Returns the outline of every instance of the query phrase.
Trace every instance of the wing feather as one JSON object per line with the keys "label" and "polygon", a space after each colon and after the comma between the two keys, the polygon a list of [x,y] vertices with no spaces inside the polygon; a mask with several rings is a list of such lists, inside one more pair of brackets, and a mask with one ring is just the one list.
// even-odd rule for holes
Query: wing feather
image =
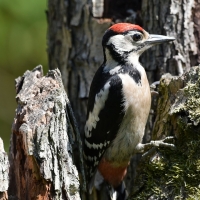
{"label": "wing feather", "polygon": [[[85,127],[84,150],[85,157],[87,168],[89,182],[93,177],[100,160],[105,152],[109,145],[115,138],[124,115],[123,99],[122,92],[122,81],[118,75],[110,76],[108,74],[107,79],[104,80],[104,84],[102,84],[102,80],[100,81],[102,85],[97,85],[92,82],[88,104],[88,110],[87,119]],[[96,84],[98,81],[102,76],[98,71],[94,78]],[[98,91],[98,93],[95,92]]]}

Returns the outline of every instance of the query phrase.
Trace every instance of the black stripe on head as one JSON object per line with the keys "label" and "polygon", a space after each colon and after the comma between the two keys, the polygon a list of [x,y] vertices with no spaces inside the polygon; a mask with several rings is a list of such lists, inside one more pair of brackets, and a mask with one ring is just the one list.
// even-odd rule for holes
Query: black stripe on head
{"label": "black stripe on head", "polygon": [[116,32],[110,29],[108,29],[105,33],[103,37],[102,42],[104,57],[104,63],[106,63],[106,52],[105,54],[106,48],[109,50],[110,54],[113,58],[114,60],[120,64],[125,64],[126,59],[131,52],[137,51],[141,49],[146,45],[144,44],[139,44],[137,49],[133,49],[130,51],[124,52],[126,51],[119,52],[119,50],[112,44],[107,44],[109,40],[112,36],[119,35],[125,35],[129,33],[131,31],[139,32],[143,34],[143,31],[135,29],[131,29],[127,31],[121,32]]}
{"label": "black stripe on head", "polygon": [[106,46],[109,39],[113,36],[119,34],[109,29],[105,32],[105,33],[102,39],[102,46],[105,47]]}
{"label": "black stripe on head", "polygon": [[[108,51],[109,49],[110,54],[114,60],[120,64],[124,64],[125,63],[123,59],[124,58],[126,57],[124,57],[119,53],[117,51],[114,45],[112,44],[111,44],[107,46]],[[127,54],[128,56],[128,53]]]}
{"label": "black stripe on head", "polygon": [[[124,65],[126,64],[126,60],[128,56],[129,56],[131,52],[136,52],[145,47],[145,44],[142,43],[138,45],[136,49],[132,49],[131,51],[123,52],[122,53],[122,54],[119,53],[113,44],[108,45],[107,48],[109,50],[110,54],[117,63],[118,61],[118,64]],[[106,62],[105,47],[104,50],[104,65]]]}

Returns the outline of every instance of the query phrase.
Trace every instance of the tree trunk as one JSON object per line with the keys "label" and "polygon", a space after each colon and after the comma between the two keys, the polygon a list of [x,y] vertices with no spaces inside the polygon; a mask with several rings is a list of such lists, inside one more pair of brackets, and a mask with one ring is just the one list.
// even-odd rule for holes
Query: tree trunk
{"label": "tree trunk", "polygon": [[[35,68],[32,72],[28,71],[23,76],[16,79],[17,101],[18,105],[14,122],[9,159],[10,163],[9,184],[8,196],[6,192],[8,185],[8,159],[3,149],[3,145],[0,145],[1,152],[0,173],[2,193],[1,199],[80,199],[80,193],[79,183],[83,187],[84,183],[79,180],[76,168],[73,163],[73,152],[72,147],[75,142],[79,142],[80,149],[79,152],[81,155],[81,143],[77,140],[77,136],[74,118],[70,108],[70,104],[63,87],[59,70],[51,71],[43,78],[41,66]],[[141,160],[132,193],[129,199],[188,199],[200,199],[199,183],[200,175],[199,171],[200,149],[200,116],[199,112],[200,102],[200,67],[196,67],[180,77],[172,76],[169,74],[163,75],[159,88],[159,98],[157,106],[157,115],[153,132],[153,139],[160,138],[170,135],[174,135],[176,139],[176,151],[159,149],[151,155],[151,158],[147,157]],[[99,199],[101,194],[93,194],[94,199]],[[82,164],[82,155],[79,158]],[[83,197],[82,195],[82,199],[89,199]],[[107,197],[101,197],[105,200]]]}
{"label": "tree trunk", "polygon": [[9,171],[9,164],[8,157],[4,149],[4,146],[3,141],[0,137],[0,200],[8,200],[8,196],[7,192],[9,183],[9,179],[8,175]]}
{"label": "tree trunk", "polygon": [[[200,62],[200,52],[198,48],[200,44],[200,36],[199,21],[200,8],[198,0],[167,1],[137,0],[130,1],[126,0],[91,1],[81,0],[72,1],[64,0],[57,1],[49,0],[47,13],[48,27],[48,56],[50,69],[60,69],[51,71],[44,78],[41,67],[35,68],[32,72],[28,71],[21,77],[16,80],[17,100],[18,105],[12,133],[9,157],[10,164],[9,175],[10,182],[8,192],[9,199],[81,199],[99,199],[102,194],[95,194],[91,197],[84,196],[82,192],[85,188],[81,141],[79,137],[78,129],[83,135],[86,115],[86,107],[90,84],[95,72],[104,59],[101,45],[101,40],[105,30],[113,23],[125,21],[142,25],[150,33],[174,36],[176,40],[172,45],[166,44],[152,48],[142,56],[141,61],[147,72],[149,83],[159,80],[164,73],[169,72],[175,75],[180,75],[189,70],[191,66]],[[153,98],[152,107],[146,129],[144,142],[150,141],[153,128],[153,138],[155,139],[170,135],[175,135],[176,139],[177,152],[161,149],[150,158],[141,159],[135,182],[136,167],[140,156],[134,156],[129,168],[126,182],[128,189],[133,191],[131,198],[138,199],[172,199],[178,196],[183,199],[189,197],[198,199],[200,191],[197,184],[199,179],[199,114],[196,105],[200,106],[198,101],[199,68],[195,68],[178,78],[179,77],[164,76],[161,82],[159,98],[157,106],[157,98]],[[0,184],[4,189],[0,190],[3,199],[7,199],[6,189],[6,170],[8,166],[5,153],[0,149],[3,156],[0,163],[1,170],[0,181],[3,174],[4,185]],[[64,89],[68,92],[72,108]],[[78,128],[73,114],[72,107],[78,123]],[[106,200],[107,197],[100,198]],[[62,75],[62,82],[60,71]]]}
{"label": "tree trunk", "polygon": [[[101,44],[101,40],[104,32],[112,23],[121,22],[127,22],[136,23],[143,26],[149,33],[168,35],[176,37],[176,41],[172,45],[164,44],[153,48],[149,50],[142,56],[141,61],[147,72],[149,82],[152,83],[159,80],[164,73],[169,72],[175,75],[181,74],[185,71],[189,70],[192,64],[197,64],[198,60],[197,47],[199,35],[199,31],[198,27],[199,21],[197,17],[199,10],[197,1],[179,1],[169,0],[164,2],[162,1],[145,0],[141,1],[115,1],[111,0],[103,1],[79,1],[81,0],[72,1],[62,0],[58,2],[50,0],[48,2],[48,22],[49,26],[48,35],[48,49],[49,65],[51,69],[58,68],[61,70],[63,81],[68,94],[79,125],[80,132],[83,134],[86,115],[86,107],[90,84],[96,70],[101,64],[103,60],[103,56]],[[154,121],[156,116],[154,110],[156,99],[154,97],[152,107],[146,128],[146,132],[144,142],[150,141]],[[134,156],[128,171],[127,179],[126,183],[129,189],[133,184],[133,178],[135,175],[136,165],[140,156]],[[196,31],[196,39],[195,41],[194,30]],[[194,27],[193,19],[196,22]]]}
{"label": "tree trunk", "polygon": [[[142,62],[147,70],[153,72],[153,82],[156,78],[158,81],[163,73],[169,72],[175,75],[181,75],[184,71],[188,71],[190,67],[195,65],[198,63],[197,54],[197,48],[198,40],[195,40],[194,31],[195,26],[193,20],[193,15],[195,8],[199,5],[193,0],[187,1],[183,0],[179,1],[172,0],[168,0],[164,2],[161,0],[157,1],[151,0],[143,0],[142,6],[142,10],[143,22],[144,26],[150,33],[167,35],[172,36],[176,38],[172,45],[165,44],[153,47],[152,49],[146,52],[142,58]],[[197,24],[199,21],[196,20]]]}
{"label": "tree trunk", "polygon": [[[38,66],[32,71],[26,71],[24,75],[16,80],[16,88],[17,94],[16,98],[18,106],[12,129],[9,159],[10,163],[9,178],[10,181],[8,193],[10,198],[15,199],[59,199],[76,200],[80,199],[79,189],[80,191],[78,173],[73,161],[73,156],[72,145],[76,142],[80,143],[77,139],[73,132],[71,123],[69,119],[70,112],[67,109],[69,101],[65,92],[62,82],[59,70],[50,71],[45,77],[43,76],[42,67]],[[81,156],[78,160],[82,161]]]}
{"label": "tree trunk", "polygon": [[[50,69],[59,68],[62,74],[63,81],[78,122],[81,134],[83,134],[86,117],[86,108],[90,85],[93,77],[97,69],[99,68],[103,61],[103,52],[101,43],[102,37],[106,29],[113,23],[111,19],[99,19],[92,17],[92,10],[99,14],[98,9],[104,9],[98,4],[90,1],[82,0],[70,1],[64,0],[58,1],[48,0],[48,12],[47,16],[48,20],[48,56]],[[126,20],[132,20],[132,24],[138,18],[134,17]],[[134,0],[132,4],[139,1]],[[112,9],[111,5],[107,9]],[[110,15],[109,10],[107,15]]]}
{"label": "tree trunk", "polygon": [[157,115],[153,132],[153,138],[162,138],[165,136],[169,136],[173,135],[175,139],[176,150],[159,149],[150,156],[142,161],[139,166],[136,180],[133,188],[133,192],[130,198],[135,200],[140,199],[166,199],[170,200],[177,199],[200,199],[200,190],[199,186],[200,174],[200,114],[199,110],[200,106],[200,66],[189,69],[191,70],[180,77],[171,76],[169,73],[162,77],[159,89],[159,97],[157,109]]}

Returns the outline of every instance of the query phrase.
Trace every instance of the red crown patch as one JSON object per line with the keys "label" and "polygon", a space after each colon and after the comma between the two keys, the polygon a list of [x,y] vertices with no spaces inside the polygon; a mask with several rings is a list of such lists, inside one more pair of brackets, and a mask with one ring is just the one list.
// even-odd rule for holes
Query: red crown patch
{"label": "red crown patch", "polygon": [[113,31],[118,33],[122,33],[130,30],[134,30],[143,31],[143,28],[138,25],[127,23],[119,23],[112,25],[109,29]]}

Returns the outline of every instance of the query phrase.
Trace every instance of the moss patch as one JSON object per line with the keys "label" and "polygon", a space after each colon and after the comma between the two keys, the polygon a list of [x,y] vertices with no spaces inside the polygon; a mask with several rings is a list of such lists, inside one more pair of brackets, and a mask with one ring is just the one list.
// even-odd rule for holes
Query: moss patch
{"label": "moss patch", "polygon": [[[139,186],[134,188],[134,191],[132,195],[129,199],[140,200],[152,199],[161,200],[180,200],[184,199],[191,200],[200,200],[200,68],[198,67],[193,69],[181,78],[181,81],[176,78],[176,80],[172,78],[171,84],[161,86],[171,88],[173,83],[176,86],[183,83],[183,87],[173,96],[171,90],[162,89],[164,91],[160,99],[169,95],[168,99],[162,100],[163,108],[161,105],[162,112],[165,112],[167,107],[166,105],[173,99],[170,111],[165,116],[167,120],[161,122],[166,124],[162,125],[160,132],[166,132],[166,127],[173,127],[165,135],[175,135],[176,139],[175,143],[176,147],[175,151],[167,149],[158,149],[157,151],[151,159],[139,165],[140,173],[136,181]],[[160,116],[159,121],[163,120]]]}
{"label": "moss patch", "polygon": [[177,150],[175,151],[160,149],[148,163],[145,163],[143,171],[145,173],[140,176],[143,180],[144,185],[142,191],[133,196],[132,199],[144,200],[145,199],[193,199],[200,199],[200,134],[189,134],[183,133],[182,136],[176,143]]}
{"label": "moss patch", "polygon": [[174,107],[173,112],[174,113],[178,113],[183,112],[187,113],[189,119],[195,126],[199,124],[200,122],[200,69],[198,69],[197,72],[197,79],[193,80],[190,80],[182,90],[180,90],[179,94],[181,93],[177,102],[178,102],[180,98],[182,101],[183,102],[177,105],[177,103],[173,104],[177,107],[172,106]]}

